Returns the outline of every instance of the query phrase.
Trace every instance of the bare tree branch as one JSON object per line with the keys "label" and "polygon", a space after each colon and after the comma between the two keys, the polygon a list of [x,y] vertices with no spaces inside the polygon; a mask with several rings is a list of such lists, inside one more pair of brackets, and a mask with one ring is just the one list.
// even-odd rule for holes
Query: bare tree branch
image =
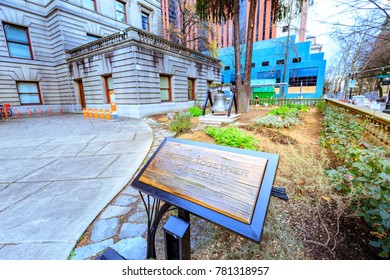
{"label": "bare tree branch", "polygon": [[375,5],[378,9],[385,13],[385,14],[389,19],[390,15],[389,14],[383,7],[379,6],[379,5],[376,1],[372,0],[370,0],[368,1]]}

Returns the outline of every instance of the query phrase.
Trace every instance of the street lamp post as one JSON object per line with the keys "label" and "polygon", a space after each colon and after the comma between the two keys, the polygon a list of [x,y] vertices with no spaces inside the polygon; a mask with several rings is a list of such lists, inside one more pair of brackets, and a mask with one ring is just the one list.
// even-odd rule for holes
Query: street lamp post
{"label": "street lamp post", "polygon": [[384,108],[383,113],[385,113],[390,114],[390,96],[388,96],[385,109]]}
{"label": "street lamp post", "polygon": [[352,87],[350,87],[349,100],[353,99],[352,98]]}
{"label": "street lamp post", "polygon": [[386,105],[384,111],[383,109],[383,113],[385,113],[390,114],[390,84],[389,87],[387,99]]}
{"label": "street lamp post", "polygon": [[353,99],[352,98],[352,88],[356,86],[355,85],[356,81],[353,80],[357,77],[357,72],[350,72],[348,73],[349,81],[349,86],[350,90],[349,95],[349,100]]}

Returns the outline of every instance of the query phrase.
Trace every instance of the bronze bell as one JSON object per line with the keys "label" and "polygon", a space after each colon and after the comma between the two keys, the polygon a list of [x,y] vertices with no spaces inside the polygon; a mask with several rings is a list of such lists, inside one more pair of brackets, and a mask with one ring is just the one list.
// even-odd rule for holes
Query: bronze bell
{"label": "bronze bell", "polygon": [[214,113],[215,114],[220,114],[228,110],[228,106],[226,96],[224,93],[215,93],[214,96],[214,104],[211,109]]}

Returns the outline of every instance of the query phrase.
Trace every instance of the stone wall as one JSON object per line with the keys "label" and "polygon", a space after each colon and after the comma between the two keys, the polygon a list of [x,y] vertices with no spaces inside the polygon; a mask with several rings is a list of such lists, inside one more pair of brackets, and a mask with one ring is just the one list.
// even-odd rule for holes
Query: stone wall
{"label": "stone wall", "polygon": [[[82,0],[55,1],[51,0],[41,1],[2,0],[0,6],[0,103],[7,102],[14,106],[20,105],[19,97],[16,86],[16,81],[39,82],[39,86],[43,105],[78,104],[74,81],[70,79],[70,73],[66,58],[66,50],[88,43],[87,34],[98,36],[105,36],[122,30],[132,25],[141,27],[140,8],[140,3],[151,11],[151,32],[161,33],[161,10],[158,1],[151,0],[139,1],[126,1],[127,5],[128,23],[123,23],[115,19],[115,1],[98,1],[97,12],[82,8]],[[12,58],[9,54],[3,28],[6,23],[27,27],[32,49],[33,59]],[[99,84],[88,85],[91,90]],[[90,96],[90,100],[97,100],[97,96]]]}
{"label": "stone wall", "polygon": [[[110,48],[106,48],[97,54],[89,53],[70,58],[67,62],[71,65],[72,79],[81,79],[84,86],[84,91],[87,107],[96,107],[103,108],[107,107],[104,102],[105,89],[103,85],[105,76],[112,74],[118,115],[134,117],[143,117],[153,113],[187,109],[194,105],[194,101],[188,100],[188,78],[196,79],[195,91],[197,101],[203,101],[207,88],[207,82],[220,82],[220,63],[202,61],[149,44],[140,42],[134,37]],[[160,95],[160,74],[171,76],[172,98],[171,102],[162,102]]]}

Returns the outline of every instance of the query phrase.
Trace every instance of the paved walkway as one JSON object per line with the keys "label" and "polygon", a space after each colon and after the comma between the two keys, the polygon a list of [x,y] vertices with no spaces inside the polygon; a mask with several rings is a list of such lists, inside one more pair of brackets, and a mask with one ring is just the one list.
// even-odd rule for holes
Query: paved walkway
{"label": "paved walkway", "polygon": [[[110,202],[110,203],[100,214],[92,224],[88,232],[84,237],[88,239],[88,243],[84,243],[81,239],[81,245],[72,252],[71,259],[75,260],[88,259],[95,259],[97,254],[109,248],[114,250],[126,259],[133,260],[146,259],[146,250],[147,244],[145,239],[147,227],[147,218],[144,205],[138,191],[128,184],[118,196]],[[161,143],[165,137],[172,137],[172,134],[155,121],[147,119],[148,124],[153,130],[154,140],[151,148],[146,158],[149,159]]]}
{"label": "paved walkway", "polygon": [[[143,120],[122,118],[117,122],[111,122],[95,119],[84,119],[82,115],[64,115],[11,119],[6,122],[0,120],[0,157],[1,161],[0,170],[0,259],[67,259],[70,253],[85,230],[97,216],[127,184],[143,161],[153,142],[152,130]],[[118,211],[127,206],[116,205],[110,214]],[[99,219],[112,218],[108,213]],[[138,195],[132,192],[126,198],[131,200],[131,195]]]}

